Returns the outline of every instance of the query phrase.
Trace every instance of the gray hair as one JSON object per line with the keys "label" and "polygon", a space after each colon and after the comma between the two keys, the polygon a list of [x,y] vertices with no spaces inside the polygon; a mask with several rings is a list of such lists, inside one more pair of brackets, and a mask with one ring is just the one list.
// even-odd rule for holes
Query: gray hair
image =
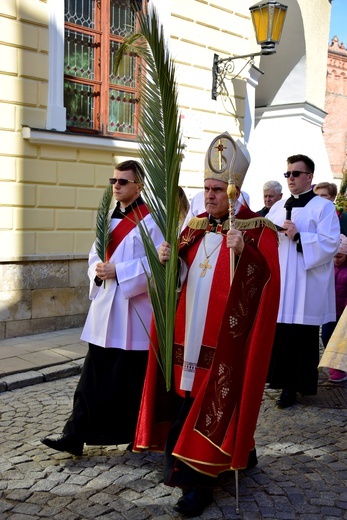
{"label": "gray hair", "polygon": [[278,195],[282,193],[282,186],[279,182],[274,180],[272,180],[265,182],[265,184],[263,186],[263,190],[274,190]]}

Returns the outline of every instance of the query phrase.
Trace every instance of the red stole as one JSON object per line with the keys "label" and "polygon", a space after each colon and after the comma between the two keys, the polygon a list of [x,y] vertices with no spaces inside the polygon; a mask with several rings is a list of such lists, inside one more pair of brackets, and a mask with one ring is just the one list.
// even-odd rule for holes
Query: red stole
{"label": "red stole", "polygon": [[145,216],[149,214],[149,210],[146,205],[142,204],[134,208],[133,208],[131,212],[124,217],[111,233],[111,238],[107,248],[106,255],[106,262],[108,262],[111,257],[118,246],[128,234]]}

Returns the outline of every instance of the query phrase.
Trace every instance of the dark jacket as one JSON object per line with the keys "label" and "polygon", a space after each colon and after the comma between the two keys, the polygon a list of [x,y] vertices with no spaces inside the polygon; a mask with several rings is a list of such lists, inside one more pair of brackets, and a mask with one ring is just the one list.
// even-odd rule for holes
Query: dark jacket
{"label": "dark jacket", "polygon": [[256,212],[256,213],[261,216],[264,217],[266,216],[270,209],[265,206],[260,210]]}

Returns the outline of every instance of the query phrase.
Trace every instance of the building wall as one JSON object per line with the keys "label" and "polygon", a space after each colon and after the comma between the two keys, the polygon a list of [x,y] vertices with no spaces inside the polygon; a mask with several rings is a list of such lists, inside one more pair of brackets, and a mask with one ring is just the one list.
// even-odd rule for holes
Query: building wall
{"label": "building wall", "polygon": [[[1,0],[0,8],[0,338],[44,332],[82,325],[89,307],[87,268],[88,253],[95,236],[95,218],[99,201],[116,162],[139,155],[137,144],[117,140],[68,135],[63,132],[47,131],[47,117],[50,100],[49,76],[58,56],[50,54],[52,29],[51,13],[64,7],[63,0]],[[234,99],[240,117],[231,116],[224,108],[221,100],[211,101],[212,64],[214,51],[225,57],[231,53],[246,54],[253,43],[248,36],[253,33],[248,7],[240,0],[168,0],[163,11],[172,55],[177,64],[177,75],[186,149],[181,181],[193,193],[202,187],[205,152],[212,138],[221,131],[227,130],[236,137],[241,136],[245,93],[244,84],[239,85]],[[64,76],[58,72],[57,85]],[[60,103],[57,95],[52,103]]]}
{"label": "building wall", "polygon": [[324,139],[328,153],[330,163],[335,179],[342,180],[343,173],[347,173],[347,122],[346,118],[347,110],[347,51],[344,45],[339,43],[338,37],[334,37],[328,48],[328,62],[326,84],[325,111],[327,112],[323,127]]}
{"label": "building wall", "polygon": [[82,325],[89,307],[88,292],[87,263],[88,253],[95,236],[94,226],[97,208],[108,178],[112,176],[115,156],[111,149],[106,151],[40,143],[36,145],[23,138],[23,128],[45,129],[47,108],[49,45],[49,20],[48,3],[37,0],[3,0],[0,4],[0,248],[0,338],[50,331]]}
{"label": "building wall", "polygon": [[249,141],[249,148],[252,160],[243,187],[250,195],[252,210],[263,206],[263,184],[270,179],[279,181],[283,187],[284,198],[290,195],[283,173],[286,168],[286,158],[294,154],[301,153],[310,156],[316,164],[314,182],[334,181],[323,136],[322,128],[326,114],[324,107],[327,63],[327,44],[329,31],[331,4],[329,0],[316,0],[314,9],[310,11],[310,3],[305,0],[287,0],[288,9],[281,41],[274,56],[261,56],[259,67],[264,71],[256,91],[255,129]]}
{"label": "building wall", "polygon": [[[67,134],[64,130],[64,108],[62,104],[63,54],[63,0],[1,0],[0,5],[0,338],[49,331],[83,324],[89,306],[88,295],[87,263],[88,253],[95,236],[95,218],[99,201],[116,162],[138,156],[138,145],[134,142],[117,139]],[[151,0],[159,9],[171,55],[175,61],[185,147],[180,182],[190,197],[202,188],[205,153],[212,139],[221,132],[227,131],[236,139],[245,137],[245,107],[254,117],[254,106],[250,106],[246,85],[250,73],[245,61],[237,60],[235,73],[240,72],[239,78],[227,79],[228,95],[218,97],[217,102],[211,99],[213,54],[223,58],[258,52],[249,11],[250,2],[242,0],[164,0]],[[326,41],[331,6],[329,0],[316,0],[315,17],[310,20],[305,0],[288,0],[288,14],[280,46],[275,57],[263,57],[254,63],[266,72],[256,89],[257,119],[257,132],[252,145],[251,173],[248,177],[252,209],[258,209],[253,193],[260,195],[262,183],[282,171],[282,159],[293,152],[293,144],[306,142],[309,155],[312,149],[321,151],[318,165],[323,169],[325,148],[320,145],[322,112],[322,85],[320,81],[324,64],[321,54],[322,40]]]}
{"label": "building wall", "polygon": [[30,260],[0,262],[0,338],[20,336],[83,326],[88,306],[88,289],[86,277],[86,259],[63,259],[52,256],[48,259],[38,257],[35,261]]}
{"label": "building wall", "polygon": [[[228,81],[230,100],[219,97],[216,101],[211,99],[213,57],[216,52],[221,59],[233,55],[244,55],[258,49],[255,41],[248,3],[243,1],[223,0],[212,1],[198,0],[171,0],[170,5],[171,14],[169,27],[170,33],[170,51],[176,66],[183,132],[185,139],[185,158],[182,165],[180,182],[190,196],[202,188],[205,154],[212,139],[221,132],[228,131],[235,139],[243,136],[246,88],[245,78],[248,74],[248,67],[242,72],[238,81]],[[237,67],[242,68],[247,62],[242,60]]]}
{"label": "building wall", "polygon": [[[310,102],[312,105],[324,109],[325,93],[324,85],[326,74],[326,43],[329,37],[331,6],[330,0],[316,0],[313,10],[311,3],[304,0],[298,0],[299,7],[301,12],[305,37],[306,59],[306,65],[307,69],[306,76],[306,93],[305,100]],[[319,26],[319,37],[317,37],[317,29]],[[287,3],[291,8],[291,1]]]}

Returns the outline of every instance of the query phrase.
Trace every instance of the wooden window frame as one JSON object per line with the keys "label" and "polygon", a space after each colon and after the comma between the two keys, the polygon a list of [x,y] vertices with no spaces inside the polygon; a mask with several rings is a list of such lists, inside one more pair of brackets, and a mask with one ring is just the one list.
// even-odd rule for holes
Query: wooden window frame
{"label": "wooden window frame", "polygon": [[[66,123],[66,109],[64,105],[64,14],[64,0],[47,0],[49,12],[49,75],[46,120],[44,129],[36,129],[28,127],[23,128],[23,137],[34,144],[50,144],[54,146],[66,146],[107,150],[120,149],[122,154],[137,154],[138,146],[136,138],[129,138],[129,134],[123,134],[119,137],[105,136],[100,134],[92,135],[67,132]],[[164,27],[170,27],[171,12],[170,3],[162,0],[142,0],[145,6],[152,4],[157,10]]]}
{"label": "wooden window frame", "polygon": [[[85,34],[94,38],[94,80],[71,75],[64,74],[64,84],[66,80],[78,84],[92,86],[94,89],[93,124],[93,128],[84,128],[70,125],[66,128],[69,132],[104,136],[108,136],[131,139],[137,139],[138,127],[138,114],[139,110],[138,101],[138,80],[141,69],[141,64],[136,59],[134,78],[135,84],[134,88],[111,83],[109,79],[110,42],[120,43],[125,39],[119,36],[111,34],[108,29],[110,18],[110,3],[95,1],[95,28],[92,29],[64,21],[64,42],[65,40],[65,30],[67,29],[80,34]],[[134,95],[135,108],[132,120],[132,124],[134,129],[134,133],[118,132],[110,131],[109,126],[109,90],[118,90],[131,93]],[[106,30],[99,30],[106,26]]]}

